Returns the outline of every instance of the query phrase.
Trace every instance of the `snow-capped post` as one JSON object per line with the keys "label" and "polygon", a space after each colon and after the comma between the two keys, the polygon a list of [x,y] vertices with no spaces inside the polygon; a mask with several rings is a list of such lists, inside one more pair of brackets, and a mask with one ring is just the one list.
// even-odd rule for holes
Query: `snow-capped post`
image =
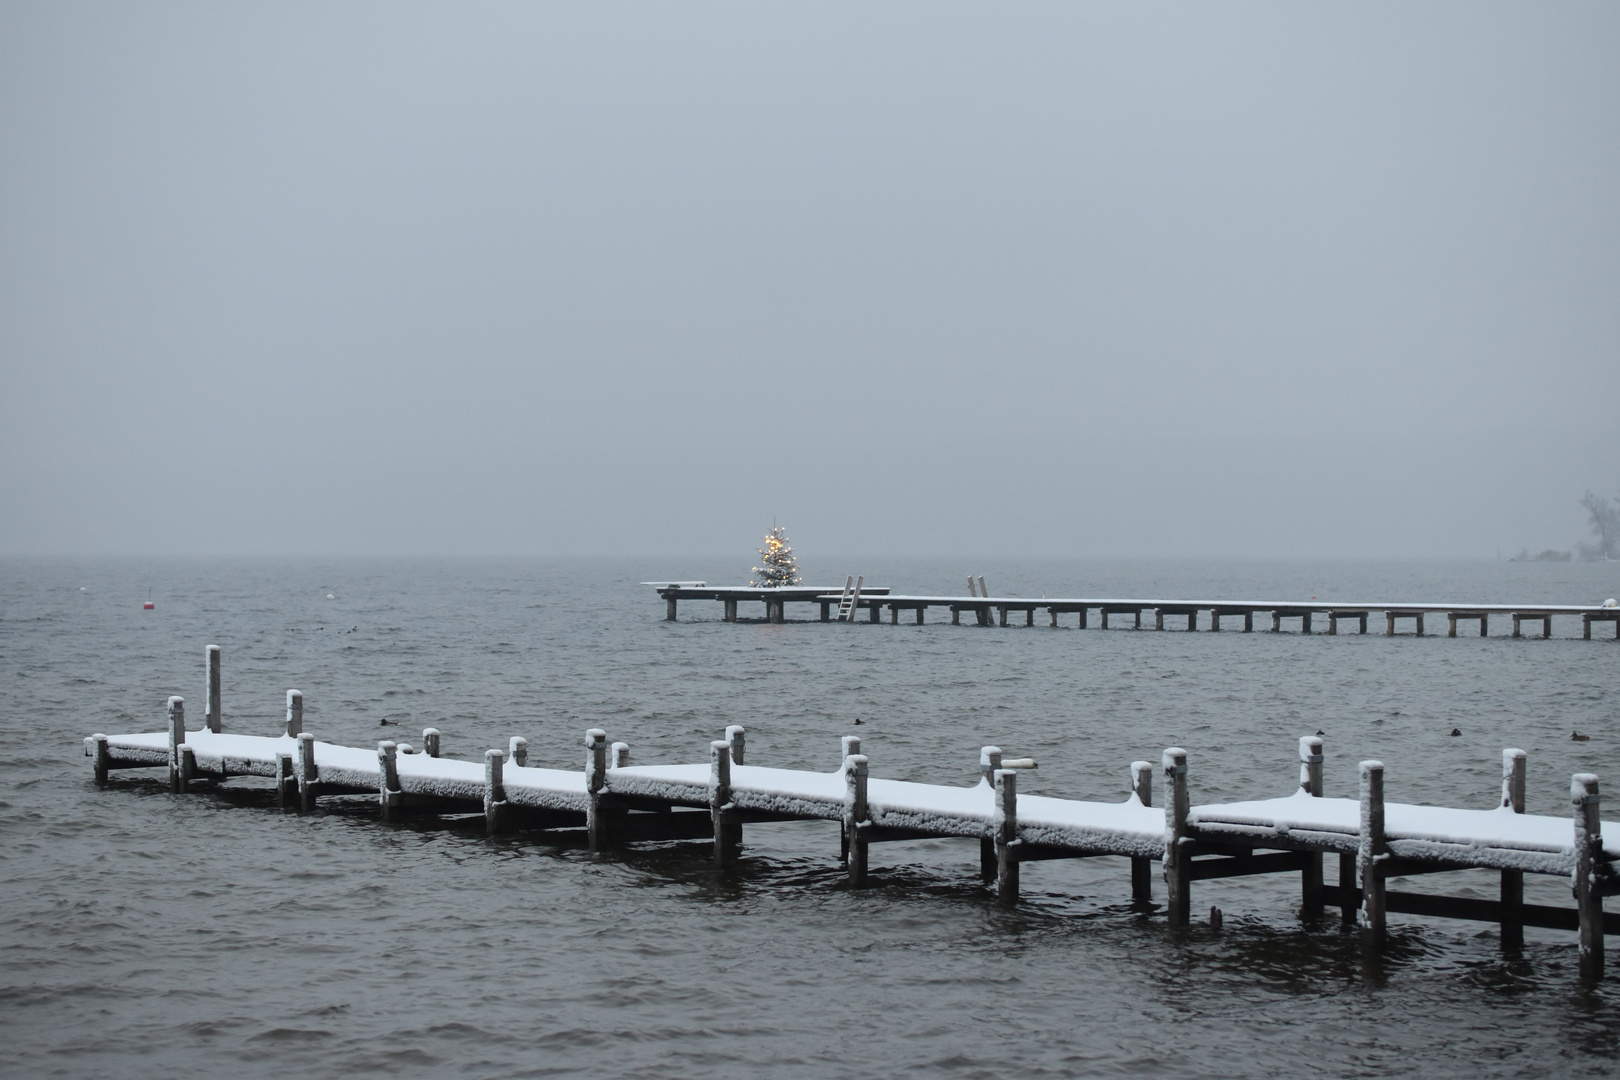
{"label": "snow-capped post", "polygon": [[1574,815],[1574,850],[1573,891],[1579,918],[1579,968],[1582,979],[1595,980],[1603,978],[1604,938],[1602,896],[1598,874],[1604,863],[1599,808],[1600,798],[1598,776],[1588,773],[1579,773],[1572,776],[1571,791]]}
{"label": "snow-capped post", "polygon": [[102,733],[92,735],[92,741],[94,748],[94,771],[95,781],[98,786],[104,786],[108,783],[110,768],[110,751],[108,741],[108,736]]}
{"label": "snow-capped post", "polygon": [[[1304,736],[1298,740],[1298,751],[1300,762],[1300,790],[1307,795],[1320,798],[1323,791],[1323,739],[1318,736]],[[1308,917],[1319,915],[1323,908],[1323,855],[1319,852],[1307,854],[1306,865],[1301,874],[1302,904]]]}
{"label": "snow-capped post", "polygon": [[180,758],[179,747],[185,743],[184,708],[183,698],[178,696],[170,696],[167,705],[169,762],[171,791],[178,793],[181,789]]}
{"label": "snow-capped post", "polygon": [[[1132,895],[1134,900],[1151,901],[1152,896],[1151,881],[1151,858],[1136,856],[1131,858],[1132,884]],[[1153,769],[1151,762],[1138,760],[1131,764],[1132,793],[1143,807],[1152,807],[1151,781]]]}
{"label": "snow-capped post", "polygon": [[1357,867],[1362,893],[1360,924],[1369,934],[1372,944],[1376,947],[1382,944],[1385,931],[1385,884],[1381,864],[1389,857],[1385,835],[1384,789],[1384,765],[1381,761],[1369,760],[1360,763],[1360,822]]}
{"label": "snow-capped post", "polygon": [[286,693],[286,726],[285,733],[287,737],[298,738],[303,732],[303,696],[300,690],[290,689]]}
{"label": "snow-capped post", "polygon": [[1016,905],[1019,889],[1019,866],[1017,858],[1016,770],[999,769],[994,772],[996,852],[997,864],[997,901],[1004,905]]}
{"label": "snow-capped post", "polygon": [[207,694],[207,712],[205,716],[205,726],[210,732],[217,733],[222,732],[221,701],[221,651],[219,645],[209,645],[206,650]]}
{"label": "snow-capped post", "polygon": [[290,790],[296,785],[292,753],[284,751],[276,754],[276,774],[277,804],[278,808],[285,810],[289,803]]}
{"label": "snow-capped post", "polygon": [[385,740],[378,743],[378,756],[380,769],[379,784],[379,806],[381,818],[384,822],[392,822],[395,817],[395,810],[401,803],[401,792],[397,767],[397,745],[392,741]]}
{"label": "snow-capped post", "polygon": [[424,753],[429,757],[439,758],[441,750],[441,735],[437,728],[428,727],[423,729],[422,736]]}
{"label": "snow-capped post", "polygon": [[1167,916],[1171,927],[1186,927],[1190,920],[1190,861],[1187,819],[1189,808],[1187,777],[1187,751],[1173,746],[1163,752],[1162,761],[1166,790],[1166,839],[1164,861],[1164,874],[1167,891]]}
{"label": "snow-capped post", "polygon": [[867,831],[869,824],[868,783],[868,757],[861,754],[853,754],[846,759],[845,775],[846,783],[845,832],[848,839],[848,866],[849,884],[851,888],[864,888],[866,884],[868,856],[868,844]]}
{"label": "snow-capped post", "polygon": [[585,743],[587,750],[585,765],[587,796],[587,823],[590,851],[600,851],[608,844],[607,823],[604,818],[603,795],[606,784],[608,742],[606,732],[598,727],[587,730]]}
{"label": "snow-capped post", "polygon": [[505,752],[498,749],[488,749],[485,755],[485,775],[484,808],[487,835],[495,836],[504,828],[507,804],[504,782],[504,772]]}
{"label": "snow-capped post", "polygon": [[731,805],[730,746],[726,741],[711,741],[709,796],[714,842],[714,858],[716,866],[724,868],[733,861],[741,840],[741,825],[735,821],[735,810]]}
{"label": "snow-capped post", "polygon": [[726,728],[726,740],[729,747],[731,764],[740,766],[744,764],[745,748],[745,728],[740,725],[731,725]]}
{"label": "snow-capped post", "polygon": [[[1500,899],[1502,916],[1500,926],[1501,945],[1505,949],[1519,950],[1523,944],[1523,871],[1503,870],[1500,875]],[[1505,748],[1502,755],[1502,806],[1517,814],[1525,813],[1525,788],[1527,756],[1523,749]]]}
{"label": "snow-capped post", "polygon": [[[989,883],[996,880],[998,867],[996,843],[994,835],[985,835],[980,839],[980,874],[982,882]],[[980,749],[979,768],[983,782],[991,791],[994,799],[994,773],[1001,768],[1002,750],[997,746],[985,746]]]}
{"label": "snow-capped post", "polygon": [[527,742],[525,738],[520,736],[514,736],[509,739],[508,755],[513,765],[519,767],[527,767]]}
{"label": "snow-capped post", "polygon": [[841,767],[848,769],[848,758],[861,754],[861,737],[852,735],[841,736]]}
{"label": "snow-capped post", "polygon": [[[850,758],[860,754],[861,748],[860,736],[841,736],[841,746],[840,771],[847,772],[850,767]],[[849,866],[850,836],[847,821],[840,821],[840,838],[841,842],[840,861],[841,865]]]}
{"label": "snow-capped post", "polygon": [[611,744],[611,767],[616,769],[628,767],[630,763],[630,747],[628,743],[620,741]]}
{"label": "snow-capped post", "polygon": [[314,809],[317,792],[318,773],[315,757],[315,737],[309,733],[301,733],[297,736],[298,744],[298,787],[300,812],[308,812]]}

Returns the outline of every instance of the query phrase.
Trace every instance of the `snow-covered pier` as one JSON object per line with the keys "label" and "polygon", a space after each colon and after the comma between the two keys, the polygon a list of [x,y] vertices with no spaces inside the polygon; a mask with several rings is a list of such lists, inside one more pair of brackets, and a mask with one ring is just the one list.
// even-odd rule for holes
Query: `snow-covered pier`
{"label": "snow-covered pier", "polygon": [[821,622],[830,622],[843,606],[839,621],[854,621],[859,610],[865,609],[868,623],[880,623],[885,607],[892,625],[907,611],[920,626],[929,608],[947,609],[955,626],[967,612],[978,626],[1009,626],[1011,616],[1022,613],[1024,626],[1035,626],[1037,612],[1047,612],[1051,628],[1060,627],[1062,616],[1077,616],[1078,629],[1087,629],[1094,611],[1099,629],[1109,629],[1111,616],[1129,616],[1133,629],[1141,629],[1149,617],[1155,630],[1166,630],[1166,619],[1186,618],[1186,630],[1222,631],[1224,619],[1242,619],[1243,632],[1253,631],[1256,616],[1270,616],[1270,631],[1281,632],[1284,620],[1298,620],[1300,632],[1310,635],[1318,621],[1326,621],[1328,635],[1338,635],[1340,622],[1352,623],[1364,635],[1371,616],[1383,615],[1387,635],[1395,635],[1398,621],[1408,623],[1417,637],[1425,634],[1427,617],[1447,619],[1447,637],[1457,637],[1459,622],[1477,622],[1479,635],[1487,637],[1492,617],[1512,622],[1511,637],[1523,637],[1526,624],[1540,626],[1542,637],[1551,637],[1554,617],[1580,618],[1583,638],[1591,639],[1593,624],[1612,623],[1620,640],[1620,607],[1612,605],[1564,605],[1303,601],[1172,600],[1144,598],[1037,598],[989,595],[980,577],[978,586],[969,578],[969,595],[909,595],[869,586],[857,590],[800,586],[773,588],[758,586],[712,587],[700,582],[648,582],[666,602],[666,619],[676,621],[679,601],[718,600],[724,604],[724,621],[738,621],[738,602],[763,603],[767,621],[784,622],[787,603],[819,605]]}
{"label": "snow-covered pier", "polygon": [[[1161,868],[1170,925],[1189,925],[1195,881],[1298,872],[1307,917],[1338,907],[1345,922],[1358,921],[1374,949],[1383,942],[1388,912],[1499,923],[1504,947],[1519,945],[1525,926],[1579,931],[1581,973],[1601,978],[1605,934],[1620,932],[1620,914],[1604,913],[1603,898],[1620,893],[1620,833],[1612,823],[1605,842],[1596,775],[1572,776],[1570,818],[1525,814],[1526,754],[1504,749],[1501,793],[1492,809],[1457,809],[1386,801],[1383,763],[1362,761],[1358,797],[1327,797],[1323,790],[1323,740],[1317,735],[1299,739],[1299,782],[1289,794],[1233,803],[1192,805],[1188,752],[1174,746],[1161,753],[1164,806],[1153,807],[1151,762],[1131,762],[1122,802],[1099,802],[1020,793],[1019,773],[1034,762],[1005,760],[999,747],[983,747],[974,786],[934,785],[876,777],[857,737],[844,736],[834,768],[822,773],[746,764],[745,730],[734,725],[695,763],[632,765],[629,746],[594,728],[586,732],[583,769],[530,765],[527,742],[519,736],[468,761],[444,756],[441,732],[425,728],[420,749],[391,739],[363,749],[323,741],[303,729],[303,694],[288,690],[285,729],[272,735],[226,734],[221,726],[219,649],[207,650],[208,704],[201,730],[187,729],[183,699],[170,697],[166,731],[92,736],[83,741],[101,786],[119,769],[165,768],[172,792],[190,792],[248,775],[271,778],[279,805],[309,813],[331,796],[374,800],[384,822],[410,812],[482,816],[491,834],[514,828],[573,831],[594,851],[637,842],[708,839],[720,868],[735,861],[749,823],[818,819],[837,823],[850,887],[867,884],[870,846],[887,841],[953,837],[979,841],[979,871],[1003,903],[1016,903],[1022,862],[1107,856],[1129,860],[1132,898],[1150,910],[1154,862]],[[1389,890],[1388,880],[1470,868],[1500,872],[1499,901]],[[1526,872],[1568,878],[1575,899],[1572,907],[1526,904],[1522,890]],[[1324,860],[1336,856],[1336,883],[1324,881]]]}

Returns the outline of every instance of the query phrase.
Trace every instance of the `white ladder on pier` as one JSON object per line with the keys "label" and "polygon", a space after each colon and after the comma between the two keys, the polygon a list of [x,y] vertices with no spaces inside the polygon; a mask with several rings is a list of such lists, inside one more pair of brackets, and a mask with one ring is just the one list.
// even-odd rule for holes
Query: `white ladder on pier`
{"label": "white ladder on pier", "polygon": [[846,577],[846,585],[840,601],[838,616],[838,621],[853,621],[858,605],[861,587],[864,580],[864,575],[858,578]]}

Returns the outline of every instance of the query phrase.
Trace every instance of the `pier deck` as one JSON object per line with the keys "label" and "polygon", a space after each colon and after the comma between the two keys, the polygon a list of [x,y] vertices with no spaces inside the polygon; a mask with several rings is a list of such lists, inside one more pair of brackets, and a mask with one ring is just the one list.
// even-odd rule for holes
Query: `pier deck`
{"label": "pier deck", "polygon": [[[601,728],[586,731],[583,770],[530,767],[522,737],[471,762],[441,756],[441,733],[425,728],[421,750],[387,739],[373,749],[324,742],[303,730],[301,692],[289,690],[286,730],[273,736],[219,732],[219,650],[208,648],[210,699],[203,730],[187,730],[182,698],[171,698],[166,732],[94,736],[83,740],[100,785],[117,769],[166,768],[176,793],[239,776],[273,777],[280,805],[311,812],[322,797],[359,795],[375,799],[384,821],[409,811],[482,815],[491,834],[513,827],[580,831],[593,850],[642,841],[711,838],[719,866],[735,860],[745,823],[821,819],[840,823],[841,849],[852,888],[866,885],[870,844],[894,840],[955,837],[980,840],[980,872],[1004,903],[1016,903],[1021,862],[1114,855],[1130,860],[1133,900],[1152,900],[1151,863],[1161,866],[1171,925],[1188,924],[1193,881],[1297,871],[1307,914],[1334,905],[1365,928],[1374,947],[1383,940],[1387,911],[1496,922],[1510,947],[1526,925],[1579,930],[1583,973],[1601,976],[1604,933],[1620,932],[1620,915],[1603,912],[1603,898],[1620,892],[1620,831],[1598,819],[1598,778],[1578,773],[1571,780],[1572,819],[1524,814],[1526,754],[1504,750],[1502,795],[1496,809],[1480,810],[1385,802],[1381,762],[1362,762],[1360,799],[1323,796],[1320,736],[1299,739],[1300,786],[1288,796],[1190,806],[1186,750],[1172,746],[1161,754],[1165,806],[1152,807],[1152,765],[1133,761],[1128,796],[1120,803],[1018,793],[1018,771],[1035,763],[1004,761],[999,747],[982,748],[977,785],[962,787],[873,778],[857,737],[844,737],[837,768],[824,772],[747,765],[745,731],[736,725],[709,746],[708,762],[632,766],[627,743],[610,743]],[[1452,870],[1499,871],[1501,900],[1389,892],[1387,879]],[[1573,908],[1526,905],[1522,887],[1526,872],[1569,878],[1577,900]],[[1337,884],[1323,881],[1323,856],[1338,856]]]}

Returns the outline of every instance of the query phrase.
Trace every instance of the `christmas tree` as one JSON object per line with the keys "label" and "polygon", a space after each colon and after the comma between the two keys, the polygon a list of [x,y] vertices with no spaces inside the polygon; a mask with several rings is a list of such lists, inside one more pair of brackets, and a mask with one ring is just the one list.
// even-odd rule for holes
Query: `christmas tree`
{"label": "christmas tree", "polygon": [[757,578],[750,585],[773,588],[801,584],[803,579],[799,574],[795,559],[784,528],[778,526],[771,529],[764,538],[765,546],[757,550],[762,557],[764,565],[751,570]]}

